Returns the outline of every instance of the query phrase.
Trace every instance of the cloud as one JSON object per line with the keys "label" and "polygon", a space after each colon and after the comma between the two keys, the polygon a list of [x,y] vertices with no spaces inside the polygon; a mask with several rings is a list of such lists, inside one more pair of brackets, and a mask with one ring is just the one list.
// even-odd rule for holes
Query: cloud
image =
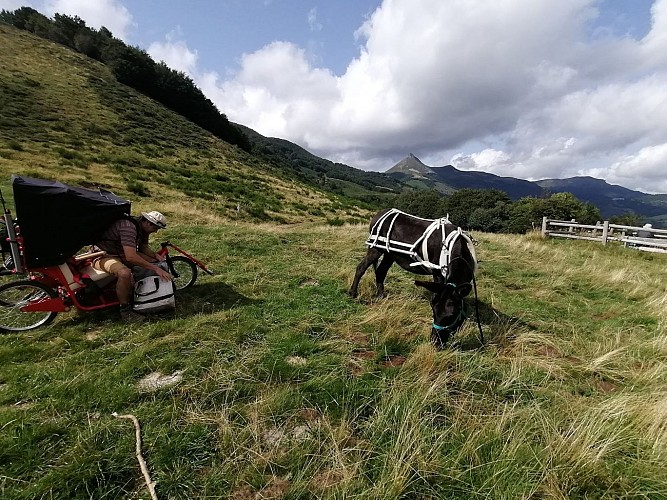
{"label": "cloud", "polygon": [[42,7],[36,9],[48,16],[52,16],[56,13],[77,16],[84,20],[87,26],[97,29],[104,26],[112,32],[114,36],[120,39],[127,40],[128,34],[133,25],[133,18],[129,11],[117,0],[47,0],[42,2]]}
{"label": "cloud", "polygon": [[35,8],[29,1],[17,0],[0,0],[0,10],[13,11],[21,7],[30,7]]}
{"label": "cloud", "polygon": [[[598,175],[604,174],[604,176],[609,182],[619,184],[625,186],[632,186],[635,182],[637,176],[650,184],[649,192],[660,193],[667,193],[667,180],[664,173],[667,162],[667,142],[665,143],[646,147],[641,149],[636,153],[619,159],[612,165],[610,169],[603,169]],[[591,173],[599,173],[595,171]]]}
{"label": "cloud", "polygon": [[163,42],[152,42],[147,49],[148,54],[157,62],[163,61],[169,67],[175,70],[180,71],[192,77],[197,74],[198,53],[189,49],[185,41],[176,39],[179,35],[177,31],[169,34]]}
{"label": "cloud", "polygon": [[323,28],[322,24],[317,20],[317,8],[314,7],[308,12],[307,17],[307,22],[309,26],[310,31],[315,32],[321,31]]}

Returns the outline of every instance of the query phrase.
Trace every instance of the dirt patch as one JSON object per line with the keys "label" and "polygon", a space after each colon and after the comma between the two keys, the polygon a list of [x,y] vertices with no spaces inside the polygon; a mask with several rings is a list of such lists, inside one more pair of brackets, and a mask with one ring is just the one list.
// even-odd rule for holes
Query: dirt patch
{"label": "dirt patch", "polygon": [[230,500],[254,500],[256,497],[256,493],[254,489],[249,485],[244,485],[232,492],[230,496]]}
{"label": "dirt patch", "polygon": [[614,384],[608,381],[599,379],[594,379],[593,384],[596,390],[604,394],[608,394],[617,391],[618,387]]}
{"label": "dirt patch", "polygon": [[267,430],[262,435],[263,442],[272,447],[282,444],[289,443],[290,441],[301,442],[311,438],[311,433],[309,427],[306,425],[299,425],[289,429],[283,429],[275,427]]}
{"label": "dirt patch", "polygon": [[376,358],[376,354],[373,350],[369,350],[364,348],[359,348],[352,351],[352,357],[348,360],[347,364],[347,368],[353,377],[357,377],[361,376],[366,371],[364,368],[364,360],[373,360]]}
{"label": "dirt patch", "polygon": [[618,317],[621,313],[617,310],[610,310],[606,312],[605,313],[593,315],[592,318],[596,320],[603,320],[612,319]]}
{"label": "dirt patch", "polygon": [[405,362],[407,358],[401,355],[389,355],[384,357],[384,358],[379,364],[383,367],[395,367],[402,366]]}
{"label": "dirt patch", "polygon": [[297,416],[306,421],[311,422],[319,420],[321,417],[320,413],[317,409],[311,408],[305,408],[297,411]]}
{"label": "dirt patch", "polygon": [[262,488],[255,496],[256,499],[278,499],[283,497],[288,491],[290,486],[290,482],[284,479],[278,478],[272,478],[267,485]]}
{"label": "dirt patch", "polygon": [[350,373],[353,377],[358,377],[362,375],[365,371],[361,363],[358,362],[358,360],[352,359],[350,360],[349,360],[347,364],[347,368]]}
{"label": "dirt patch", "polygon": [[561,356],[561,353],[555,347],[548,345],[542,345],[537,349],[536,353],[541,356],[545,357],[556,358]]}
{"label": "dirt patch", "polygon": [[11,407],[12,408],[22,410],[27,410],[33,407],[35,403],[31,401],[28,401],[20,400],[10,405]]}
{"label": "dirt patch", "polygon": [[140,392],[150,392],[155,391],[161,388],[175,385],[181,382],[183,378],[183,370],[179,370],[170,375],[163,375],[159,372],[155,372],[148,375],[142,379],[136,384]]}
{"label": "dirt patch", "polygon": [[370,359],[374,359],[376,356],[374,351],[366,349],[354,349],[352,352],[353,357],[359,359],[369,360]]}
{"label": "dirt patch", "polygon": [[358,334],[353,334],[349,339],[351,342],[361,347],[365,347],[369,345],[370,344],[369,340],[369,336],[365,334],[357,333]]}
{"label": "dirt patch", "polygon": [[343,472],[330,470],[331,471],[325,471],[314,476],[310,483],[312,488],[318,490],[324,490],[332,487],[340,483],[344,480],[344,476]]}

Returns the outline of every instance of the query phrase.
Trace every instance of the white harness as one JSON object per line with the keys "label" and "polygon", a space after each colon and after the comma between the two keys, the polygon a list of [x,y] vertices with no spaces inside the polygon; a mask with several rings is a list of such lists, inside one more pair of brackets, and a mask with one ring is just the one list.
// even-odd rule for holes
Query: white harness
{"label": "white harness", "polygon": [[[370,248],[378,247],[387,251],[409,255],[415,261],[409,266],[421,266],[428,271],[439,270],[446,279],[447,274],[451,260],[451,254],[455,243],[459,238],[463,238],[471,253],[473,260],[473,274],[477,269],[477,261],[472,239],[459,227],[446,236],[445,225],[451,223],[447,217],[433,220],[418,217],[408,214],[397,209],[391,209],[378,220],[372,228],[366,243]],[[400,214],[415,219],[431,222],[420,237],[413,243],[398,241],[391,238],[395,221]],[[434,264],[428,256],[428,241],[432,234],[440,229],[442,236],[442,244],[438,264]],[[380,231],[388,224],[386,236],[380,236]],[[417,251],[420,247],[421,252]]]}

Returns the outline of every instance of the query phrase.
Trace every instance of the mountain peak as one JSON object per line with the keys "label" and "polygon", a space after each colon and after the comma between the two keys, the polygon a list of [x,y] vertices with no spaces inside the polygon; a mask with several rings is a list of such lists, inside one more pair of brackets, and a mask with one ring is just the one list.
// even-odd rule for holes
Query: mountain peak
{"label": "mountain peak", "polygon": [[406,173],[415,176],[422,176],[435,173],[434,171],[419,160],[414,154],[410,153],[410,154],[386,171],[386,173]]}

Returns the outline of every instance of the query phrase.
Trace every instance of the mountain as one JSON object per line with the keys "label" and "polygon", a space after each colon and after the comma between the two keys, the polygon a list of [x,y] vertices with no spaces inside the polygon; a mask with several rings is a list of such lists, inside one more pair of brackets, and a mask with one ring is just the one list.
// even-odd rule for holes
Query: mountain
{"label": "mountain", "polygon": [[434,174],[434,170],[424,164],[413,154],[409,154],[408,156],[399,162],[385,173],[391,174],[402,173],[407,174],[413,177],[422,178],[431,174]]}
{"label": "mountain", "polygon": [[529,181],[508,177],[504,177],[484,172],[459,170],[451,165],[439,167],[429,167],[423,164],[415,155],[411,154],[389,169],[385,173],[410,184],[410,178],[420,181],[427,187],[436,189],[446,194],[462,188],[483,189],[497,189],[505,192],[514,200],[528,196],[538,197],[544,194],[541,187]]}
{"label": "mountain", "polygon": [[591,203],[600,209],[602,216],[606,218],[631,212],[663,224],[667,219],[667,195],[652,195],[608,183],[602,179],[590,177],[575,177],[563,179],[546,179],[534,182],[510,177],[503,177],[481,171],[461,171],[450,165],[439,167],[429,167],[412,154],[408,156],[389,169],[386,173],[410,185],[419,185],[426,188],[436,189],[444,193],[463,188],[484,189],[497,189],[505,192],[514,200],[527,196],[538,197],[561,192],[569,192],[582,201]]}
{"label": "mountain", "polygon": [[604,180],[587,176],[581,176],[563,179],[545,179],[534,182],[549,193],[570,192],[581,200],[592,203],[599,208],[603,216],[615,215],[630,212],[640,214],[650,218],[655,217],[660,217],[667,213],[667,195],[652,195],[608,183]]}
{"label": "mountain", "polygon": [[263,160],[285,175],[318,188],[375,205],[384,205],[391,204],[391,197],[407,187],[399,180],[383,173],[362,171],[344,164],[334,162],[316,156],[298,145],[284,139],[265,137],[252,129],[240,124],[236,124],[247,136],[252,146],[253,155]]}

